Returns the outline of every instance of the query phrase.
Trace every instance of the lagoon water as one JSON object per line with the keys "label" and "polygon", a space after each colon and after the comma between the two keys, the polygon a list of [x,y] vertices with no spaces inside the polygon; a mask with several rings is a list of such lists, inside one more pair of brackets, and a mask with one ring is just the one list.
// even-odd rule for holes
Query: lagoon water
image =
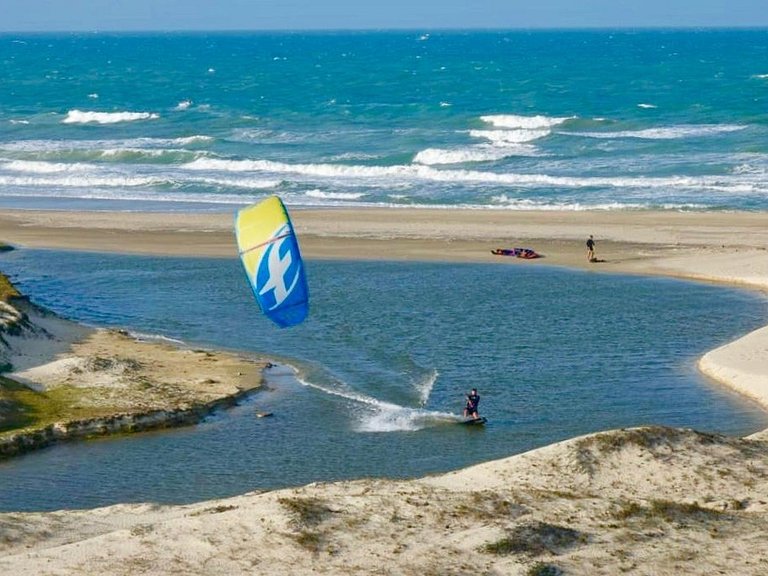
{"label": "lagoon water", "polygon": [[[313,297],[311,317],[301,327],[278,330],[259,314],[238,261],[234,259],[178,259],[21,249],[1,256],[0,267],[33,300],[73,319],[101,326],[118,326],[148,337],[181,340],[191,345],[262,353],[280,361],[268,374],[270,386],[234,409],[214,414],[200,425],[174,430],[62,444],[0,464],[0,510],[43,510],[86,507],[133,501],[180,503],[319,481],[366,477],[414,477],[515,454],[575,435],[618,427],[660,424],[742,435],[768,426],[768,417],[759,407],[698,375],[694,363],[702,353],[766,323],[766,299],[745,291],[666,279],[596,274],[537,265],[309,261]],[[482,413],[490,419],[484,430],[454,425],[466,391],[474,385],[480,390]],[[273,418],[255,418],[256,410],[274,411]]]}

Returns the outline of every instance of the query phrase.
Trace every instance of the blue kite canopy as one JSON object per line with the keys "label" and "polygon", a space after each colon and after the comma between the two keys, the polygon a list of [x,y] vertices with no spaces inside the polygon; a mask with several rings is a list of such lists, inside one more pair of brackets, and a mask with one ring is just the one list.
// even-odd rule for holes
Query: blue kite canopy
{"label": "blue kite canopy", "polygon": [[309,294],[305,271],[296,236],[288,212],[279,197],[272,196],[259,203],[239,210],[236,217],[235,228],[240,258],[256,299],[263,313],[280,327],[289,327],[300,323],[307,317],[309,308]]}

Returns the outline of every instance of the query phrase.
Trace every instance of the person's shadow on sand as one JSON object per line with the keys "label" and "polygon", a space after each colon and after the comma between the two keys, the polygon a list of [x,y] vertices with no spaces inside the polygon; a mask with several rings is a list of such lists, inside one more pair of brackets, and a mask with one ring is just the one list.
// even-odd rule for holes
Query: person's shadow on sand
{"label": "person's shadow on sand", "polygon": [[590,263],[605,263],[606,261],[605,259],[593,258],[591,260],[590,258]]}

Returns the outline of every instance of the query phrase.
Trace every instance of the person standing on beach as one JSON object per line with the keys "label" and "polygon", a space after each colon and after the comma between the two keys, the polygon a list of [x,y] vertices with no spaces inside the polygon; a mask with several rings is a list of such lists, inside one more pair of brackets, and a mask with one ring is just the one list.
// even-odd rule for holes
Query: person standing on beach
{"label": "person standing on beach", "polygon": [[595,253],[594,251],[595,243],[592,235],[590,235],[586,242],[587,250],[588,248],[587,254],[587,258],[589,262],[595,261]]}

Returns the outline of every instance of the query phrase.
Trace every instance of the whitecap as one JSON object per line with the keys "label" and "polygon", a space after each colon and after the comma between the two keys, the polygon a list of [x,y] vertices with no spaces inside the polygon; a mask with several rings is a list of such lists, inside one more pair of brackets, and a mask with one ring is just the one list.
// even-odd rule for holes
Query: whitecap
{"label": "whitecap", "polygon": [[98,112],[74,110],[70,110],[62,123],[81,124],[87,123],[108,124],[160,118],[158,114],[146,112]]}
{"label": "whitecap", "polygon": [[362,193],[326,192],[315,189],[306,191],[305,196],[318,199],[337,200],[356,200],[364,196],[366,194]]}
{"label": "whitecap", "polygon": [[354,181],[356,185],[386,186],[391,189],[401,183],[408,184],[418,181],[446,183],[469,183],[516,186],[523,188],[539,188],[546,187],[575,188],[598,187],[602,188],[687,189],[697,190],[706,189],[726,191],[743,190],[747,191],[764,190],[765,184],[759,180],[737,181],[734,176],[675,176],[661,177],[639,176],[564,176],[534,173],[501,173],[462,169],[437,169],[430,166],[418,164],[389,166],[353,166],[330,164],[290,164],[265,160],[228,160],[213,158],[200,158],[180,166],[181,170],[220,172],[232,174],[255,173],[278,175],[288,174],[297,179],[316,178],[337,180],[344,184]]}
{"label": "whitecap", "polygon": [[640,103],[636,105],[638,106],[637,107],[645,109],[655,109],[658,107],[657,106],[652,104],[646,103]]}
{"label": "whitecap", "polygon": [[508,144],[514,144],[528,142],[548,136],[551,132],[550,130],[534,129],[524,129],[508,130],[501,129],[497,130],[470,130],[469,133],[472,137],[486,139],[494,143],[505,145]]}
{"label": "whitecap", "polygon": [[632,210],[640,211],[652,209],[675,210],[699,210],[706,209],[706,205],[695,203],[653,203],[621,202],[609,202],[589,204],[584,204],[577,202],[567,202],[541,201],[529,199],[510,197],[504,194],[494,197],[490,200],[497,206],[512,210],[525,211],[590,211],[601,210],[605,211]]}
{"label": "whitecap", "polygon": [[240,178],[236,179],[224,178],[198,177],[200,178],[193,178],[185,179],[185,182],[192,183],[198,183],[226,188],[258,189],[256,190],[267,189],[271,189],[276,188],[282,184],[281,180],[274,179],[254,178]]}
{"label": "whitecap", "polygon": [[192,104],[193,103],[189,100],[185,100],[181,101],[176,105],[175,110],[180,111],[187,110]]}
{"label": "whitecap", "polygon": [[86,164],[79,164],[55,163],[39,161],[14,160],[0,165],[5,170],[15,172],[19,172],[37,174],[48,174],[64,172],[81,172],[92,171],[93,167]]}
{"label": "whitecap", "polygon": [[329,160],[334,161],[366,160],[374,160],[380,157],[374,154],[358,152],[346,152],[344,153],[338,154],[330,157]]}
{"label": "whitecap", "polygon": [[[77,171],[71,171],[64,176],[58,175],[48,177],[42,176],[0,176],[0,185],[4,186],[35,187],[59,187],[88,188],[99,187],[112,188],[158,186],[170,183],[166,178],[136,176],[114,175],[104,175],[85,173],[77,173]],[[83,197],[81,193],[76,197]]]}
{"label": "whitecap", "polygon": [[505,114],[499,115],[485,115],[480,117],[481,120],[500,128],[523,129],[534,129],[550,128],[561,124],[569,120],[576,118],[575,116],[563,117],[551,117],[542,115],[528,116]]}
{"label": "whitecap", "polygon": [[564,132],[563,134],[575,136],[604,139],[633,138],[641,139],[660,140],[678,139],[711,136],[743,130],[748,127],[745,125],[684,125],[680,126],[672,126],[629,131],[601,132]]}
{"label": "whitecap", "polygon": [[0,142],[0,150],[27,152],[49,152],[73,150],[99,150],[145,148],[161,148],[169,146],[187,146],[212,142],[215,138],[204,135],[194,135],[189,137],[171,138],[144,138],[105,140],[100,139],[90,140],[20,140],[5,142]]}
{"label": "whitecap", "polygon": [[429,148],[418,152],[414,158],[413,163],[428,165],[444,165],[495,161],[514,156],[528,156],[535,155],[535,148],[531,146],[509,146],[505,147],[493,146],[482,146],[478,145],[459,149],[443,149]]}

